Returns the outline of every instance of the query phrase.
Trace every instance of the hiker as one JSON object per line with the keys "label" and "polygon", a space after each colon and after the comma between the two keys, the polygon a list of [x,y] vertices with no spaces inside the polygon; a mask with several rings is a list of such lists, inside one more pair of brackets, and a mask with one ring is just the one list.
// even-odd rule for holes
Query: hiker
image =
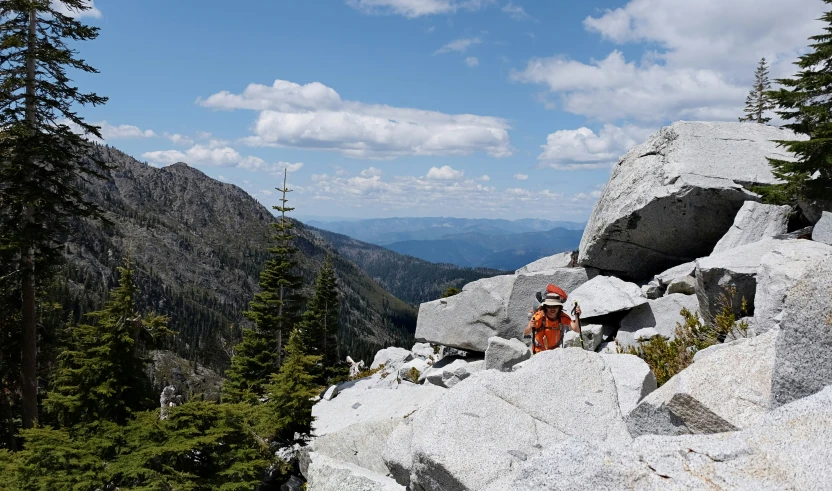
{"label": "hiker", "polygon": [[524,331],[524,336],[528,338],[534,330],[535,334],[532,340],[532,354],[556,348],[561,346],[566,327],[580,334],[580,326],[578,318],[581,314],[581,309],[577,305],[574,312],[577,319],[572,320],[563,310],[562,296],[556,293],[547,292],[544,300],[541,304],[539,310],[533,315]]}

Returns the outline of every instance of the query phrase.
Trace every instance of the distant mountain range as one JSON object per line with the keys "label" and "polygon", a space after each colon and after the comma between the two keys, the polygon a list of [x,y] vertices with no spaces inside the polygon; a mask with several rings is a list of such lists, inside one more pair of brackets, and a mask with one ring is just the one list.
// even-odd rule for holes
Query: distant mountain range
{"label": "distant mountain range", "polygon": [[327,222],[315,220],[307,221],[309,225],[346,235],[365,242],[381,245],[392,251],[436,263],[450,263],[458,266],[499,270],[514,270],[538,259],[561,252],[575,250],[579,246],[585,223],[527,219],[518,220],[446,218],[427,217],[423,218],[389,218]]}
{"label": "distant mountain range", "polygon": [[532,232],[543,232],[558,228],[583,231],[585,223],[539,219],[520,219],[516,220],[494,219],[478,219],[435,217],[401,217],[399,218],[386,218],[334,221],[320,220],[303,220],[306,224],[321,229],[343,234],[361,241],[384,246],[398,242],[414,240],[428,240],[447,239],[449,235],[476,233],[488,236],[501,236]]}

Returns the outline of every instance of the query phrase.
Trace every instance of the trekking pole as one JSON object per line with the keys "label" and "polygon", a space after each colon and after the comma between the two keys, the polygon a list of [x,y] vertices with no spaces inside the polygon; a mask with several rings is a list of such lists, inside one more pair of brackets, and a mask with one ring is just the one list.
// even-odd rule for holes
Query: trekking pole
{"label": "trekking pole", "polygon": [[582,334],[582,329],[580,317],[577,313],[578,304],[575,300],[574,305],[572,311],[573,316],[577,319],[579,336],[581,347],[583,349],[585,349]]}

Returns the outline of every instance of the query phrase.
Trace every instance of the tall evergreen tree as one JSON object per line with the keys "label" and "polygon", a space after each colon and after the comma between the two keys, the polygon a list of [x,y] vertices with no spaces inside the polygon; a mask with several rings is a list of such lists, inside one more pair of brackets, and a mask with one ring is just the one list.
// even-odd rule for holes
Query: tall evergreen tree
{"label": "tall evergreen tree", "polygon": [[754,122],[762,124],[768,123],[772,118],[763,116],[766,112],[774,109],[774,105],[769,94],[771,87],[766,59],[762,58],[756,69],[754,86],[747,96],[745,108],[744,112],[746,116],[738,118],[740,122]]}
{"label": "tall evergreen tree", "polygon": [[321,357],[307,354],[307,348],[303,343],[299,332],[296,328],[291,334],[286,349],[287,357],[277,374],[273,374],[271,382],[267,388],[269,400],[266,406],[267,413],[271,419],[274,436],[278,441],[286,443],[296,441],[295,435],[300,434],[299,440],[304,440],[311,432],[313,397],[320,393],[320,387],[315,381],[314,370]]}
{"label": "tall evergreen tree", "polygon": [[61,13],[60,7],[80,13],[90,8],[85,0],[4,0],[0,5],[0,149],[0,243],[15,248],[21,297],[21,398],[23,427],[32,427],[37,420],[38,407],[37,398],[37,326],[36,291],[45,273],[35,264],[42,264],[44,258],[57,258],[55,246],[65,228],[68,216],[99,216],[100,212],[85,198],[78,184],[93,177],[100,177],[105,168],[103,163],[85,156],[89,143],[70,129],[70,123],[84,133],[100,137],[99,128],[85,123],[75,110],[78,106],[103,104],[107,99],[92,93],[83,93],[71,85],[66,69],[95,73],[95,69],[79,58],[67,44],[96,38],[99,31]]}
{"label": "tall evergreen tree", "polygon": [[167,318],[153,315],[143,318],[136,310],[136,300],[139,292],[133,280],[134,268],[128,257],[124,266],[118,268],[121,274],[119,286],[113,290],[103,310],[88,314],[97,320],[91,325],[83,324],[70,328],[69,346],[59,356],[59,362],[54,374],[53,387],[43,403],[47,411],[60,425],[67,426],[104,420],[123,424],[131,412],[141,409],[148,403],[153,404],[152,398],[148,400],[150,384],[139,348],[146,338],[151,341],[170,333],[166,326]]}
{"label": "tall evergreen tree", "polygon": [[[282,362],[283,341],[299,322],[299,311],[304,299],[300,296],[301,276],[297,274],[297,248],[293,245],[294,237],[291,232],[294,226],[285,214],[295,208],[286,207],[288,188],[286,182],[288,173],[284,171],[283,188],[275,188],[282,193],[281,205],[272,207],[281,213],[280,219],[271,225],[277,230],[271,239],[277,244],[269,249],[270,257],[266,262],[259,281],[260,293],[255,294],[248,310],[242,314],[255,323],[254,328],[235,349],[226,384],[229,401],[237,401],[262,395],[269,376],[277,371]],[[268,362],[270,369],[262,373]]]}
{"label": "tall evergreen tree", "polygon": [[332,256],[328,255],[321,267],[316,282],[313,296],[309,302],[299,325],[299,330],[309,354],[321,357],[321,369],[318,374],[318,381],[322,384],[343,370],[337,370],[341,365],[338,353],[338,340],[337,335],[339,326],[340,308],[336,279],[332,263]]}
{"label": "tall evergreen tree", "polygon": [[[797,133],[809,136],[808,140],[784,140],[776,142],[795,155],[797,160],[769,159],[775,177],[784,180],[785,184],[757,190],[770,202],[794,202],[801,199],[830,199],[832,195],[832,82],[832,12],[826,12],[819,20],[825,22],[824,33],[811,37],[810,51],[802,56],[795,63],[800,69],[794,78],[776,80],[782,87],[769,93],[779,109],[776,113],[791,123],[783,125]],[[832,0],[823,0],[828,4],[832,4]]]}

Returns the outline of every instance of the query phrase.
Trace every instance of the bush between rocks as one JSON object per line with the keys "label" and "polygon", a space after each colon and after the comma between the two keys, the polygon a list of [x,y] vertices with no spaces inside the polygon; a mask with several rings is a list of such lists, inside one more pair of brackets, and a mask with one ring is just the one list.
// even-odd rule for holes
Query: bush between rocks
{"label": "bush between rocks", "polygon": [[[748,324],[744,321],[737,322],[733,306],[733,299],[736,294],[736,287],[727,287],[720,297],[721,312],[716,316],[714,325],[703,324],[697,313],[693,313],[686,308],[681,309],[680,314],[684,319],[684,324],[677,322],[674,340],[668,340],[662,336],[657,336],[645,341],[639,341],[638,346],[625,349],[618,348],[618,352],[635,355],[643,359],[650,367],[656,377],[657,385],[661,386],[671,378],[693,363],[694,355],[705,348],[723,342],[729,335],[748,337]],[[743,317],[748,312],[746,299],[742,298],[741,313]]]}

